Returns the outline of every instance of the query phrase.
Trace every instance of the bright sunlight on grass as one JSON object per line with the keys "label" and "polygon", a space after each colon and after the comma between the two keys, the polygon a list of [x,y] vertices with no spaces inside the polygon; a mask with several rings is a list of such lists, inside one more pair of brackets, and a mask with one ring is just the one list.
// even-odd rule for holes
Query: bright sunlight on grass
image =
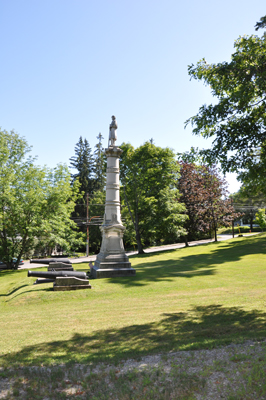
{"label": "bright sunlight on grass", "polygon": [[[215,243],[140,256],[133,256],[129,259],[136,270],[136,277],[91,280],[92,290],[61,292],[53,292],[51,283],[33,286],[34,278],[27,278],[27,271],[0,271],[0,323],[1,329],[0,366],[23,365],[58,364],[64,362],[74,362],[85,363],[103,360],[117,362],[128,357],[139,357],[143,355],[174,350],[210,348],[235,341],[240,342],[249,338],[263,339],[266,335],[266,234],[261,234],[255,237],[241,238]],[[85,264],[77,264],[74,269],[85,270],[89,267]]]}

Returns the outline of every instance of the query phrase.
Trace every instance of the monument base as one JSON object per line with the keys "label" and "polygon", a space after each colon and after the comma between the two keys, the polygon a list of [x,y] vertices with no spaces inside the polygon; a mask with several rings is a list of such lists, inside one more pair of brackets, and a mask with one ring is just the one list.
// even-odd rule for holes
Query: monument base
{"label": "monument base", "polygon": [[111,262],[109,266],[105,264],[105,268],[103,268],[102,264],[100,267],[94,266],[91,270],[91,277],[94,278],[104,278],[117,277],[121,277],[132,276],[136,274],[136,270],[130,267],[128,268],[123,268],[117,267],[116,263],[112,269],[112,264]]}
{"label": "monument base", "polygon": [[98,278],[119,277],[132,276],[136,274],[136,270],[132,268],[127,256],[125,253],[116,254],[100,253],[97,256],[94,266],[91,269],[91,274],[90,274],[92,278]]}
{"label": "monument base", "polygon": [[105,224],[101,226],[102,238],[102,243],[100,253],[98,254],[94,265],[91,269],[91,277],[94,278],[122,277],[135,275],[136,273],[135,269],[131,268],[131,264],[125,252],[123,242],[123,236],[125,228],[121,224],[117,222],[117,218],[115,214],[113,217],[113,225]]}

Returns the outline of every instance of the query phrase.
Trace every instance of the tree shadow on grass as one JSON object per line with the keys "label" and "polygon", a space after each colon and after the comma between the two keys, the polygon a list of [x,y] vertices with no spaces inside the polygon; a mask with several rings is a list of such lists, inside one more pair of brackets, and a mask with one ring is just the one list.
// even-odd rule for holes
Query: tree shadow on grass
{"label": "tree shadow on grass", "polygon": [[40,289],[43,292],[49,292],[53,291],[53,287],[43,288],[39,289],[39,288],[27,290],[25,291],[20,292],[22,293],[17,293],[13,296],[11,295],[22,288],[26,286],[28,287],[30,285],[24,285],[20,287],[9,293],[3,296],[7,297],[6,298],[5,302],[7,303],[13,301],[16,297],[23,296],[27,293],[31,293],[38,292],[40,293]]}
{"label": "tree shadow on grass", "polygon": [[13,289],[13,290],[9,292],[4,294],[0,294],[0,297],[5,297],[7,298],[19,290],[25,287],[28,287],[28,284],[23,284],[25,285],[22,285]]}
{"label": "tree shadow on grass", "polygon": [[0,278],[4,276],[9,276],[14,274],[14,275],[16,274],[25,272],[25,270],[19,270],[7,269],[5,270],[0,270]]}
{"label": "tree shadow on grass", "polygon": [[144,355],[171,351],[201,349],[209,349],[234,342],[240,342],[250,339],[264,340],[266,335],[266,313],[256,310],[246,311],[238,307],[225,308],[220,305],[210,305],[203,307],[195,307],[185,313],[170,313],[162,314],[159,321],[138,325],[96,331],[87,335],[75,333],[70,340],[61,340],[25,346],[20,352],[6,354],[0,357],[0,364],[7,367],[18,365],[56,364],[74,362],[87,363],[103,361],[116,362],[128,358],[138,358]]}
{"label": "tree shadow on grass", "polygon": [[[148,253],[138,256],[132,256],[137,259],[141,262],[132,267],[136,268],[136,275],[131,277],[115,278],[115,282],[126,287],[147,285],[153,282],[172,280],[177,277],[184,278],[192,278],[202,276],[215,275],[217,266],[227,262],[238,262],[244,255],[259,254],[266,254],[266,243],[265,238],[264,237],[248,238],[232,240],[224,242],[214,243],[214,241],[200,246],[207,251],[199,254],[195,254],[187,255],[187,249],[184,257],[184,248],[156,253]],[[165,259],[162,258],[158,261],[153,261],[153,257],[157,255],[165,255]],[[114,278],[110,278],[106,280],[109,284],[114,282]],[[144,259],[143,263],[140,261]]]}

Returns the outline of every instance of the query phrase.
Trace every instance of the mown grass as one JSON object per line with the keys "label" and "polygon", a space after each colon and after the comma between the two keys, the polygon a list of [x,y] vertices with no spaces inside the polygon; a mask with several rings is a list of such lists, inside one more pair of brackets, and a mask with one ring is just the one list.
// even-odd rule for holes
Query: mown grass
{"label": "mown grass", "polygon": [[[61,292],[53,292],[51,283],[33,286],[34,278],[27,278],[27,271],[0,271],[0,326],[1,332],[0,355],[0,365],[4,367],[32,365],[54,365],[62,363],[89,363],[103,361],[115,363],[130,357],[138,358],[144,355],[170,351],[212,348],[233,342],[242,342],[249,338],[264,339],[266,335],[266,235],[262,234],[254,237],[238,238],[227,241],[140,256],[133,256],[129,259],[137,272],[136,277],[95,280],[91,280],[92,290]],[[89,267],[84,264],[77,264],[76,269],[85,270]]]}

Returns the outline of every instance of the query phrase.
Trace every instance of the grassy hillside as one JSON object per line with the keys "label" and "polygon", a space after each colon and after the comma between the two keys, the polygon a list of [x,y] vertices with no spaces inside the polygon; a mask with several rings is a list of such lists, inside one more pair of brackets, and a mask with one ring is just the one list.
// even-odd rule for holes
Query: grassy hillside
{"label": "grassy hillside", "polygon": [[[64,362],[90,362],[104,360],[116,362],[124,358],[174,350],[205,348],[211,348],[234,341],[240,342],[249,338],[261,339],[266,337],[266,233],[254,237],[234,239],[222,242],[139,256],[132,256],[130,260],[137,273],[135,277],[109,279],[91,280],[92,290],[61,292],[53,292],[51,283],[33,286],[34,278],[27,278],[27,271],[0,271],[0,365],[58,364]],[[86,270],[86,264],[77,264],[75,270]]]}

